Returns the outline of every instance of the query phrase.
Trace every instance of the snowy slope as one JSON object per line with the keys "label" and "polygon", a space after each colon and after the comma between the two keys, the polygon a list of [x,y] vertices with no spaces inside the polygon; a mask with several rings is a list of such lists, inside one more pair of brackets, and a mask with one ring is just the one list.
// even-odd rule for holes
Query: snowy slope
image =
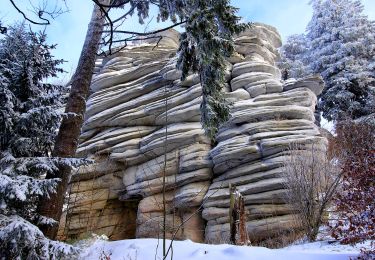
{"label": "snowy slope", "polygon": [[[302,260],[318,259],[321,260],[346,259],[357,256],[360,251],[360,246],[355,247],[336,244],[329,244],[326,242],[318,242],[292,246],[281,249],[269,249],[262,247],[251,247],[227,245],[228,244],[218,245],[201,244],[187,241],[173,241],[173,259],[178,260],[228,260],[249,259],[260,260],[264,259],[291,260],[295,259]],[[104,256],[110,256],[110,260],[143,260],[162,259],[162,240],[152,239],[133,239],[131,240],[112,241],[96,240],[90,245],[86,247],[80,257],[80,259],[105,259]],[[167,247],[169,246],[170,240],[167,240]],[[167,259],[171,259],[169,255]]]}

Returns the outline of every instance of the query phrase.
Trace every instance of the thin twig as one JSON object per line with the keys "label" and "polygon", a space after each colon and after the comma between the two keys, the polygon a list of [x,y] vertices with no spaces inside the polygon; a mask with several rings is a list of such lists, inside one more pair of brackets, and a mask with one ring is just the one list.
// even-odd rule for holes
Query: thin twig
{"label": "thin twig", "polygon": [[[180,22],[179,22],[172,25],[164,28],[162,29],[157,30],[148,32],[138,32],[122,30],[114,30],[113,33],[130,34],[141,36],[146,36],[150,35],[155,34],[166,31],[175,27],[183,24],[187,22],[185,20]],[[104,29],[103,33],[107,33],[111,31],[105,30]]]}
{"label": "thin twig", "polygon": [[26,20],[33,24],[40,25],[49,25],[50,23],[51,22],[47,19],[43,17],[42,17],[44,12],[43,10],[39,10],[38,13],[39,20],[40,19],[44,21],[45,22],[38,22],[33,20],[29,18],[28,17],[17,5],[14,1],[15,0],[9,0],[13,6],[24,18]]}

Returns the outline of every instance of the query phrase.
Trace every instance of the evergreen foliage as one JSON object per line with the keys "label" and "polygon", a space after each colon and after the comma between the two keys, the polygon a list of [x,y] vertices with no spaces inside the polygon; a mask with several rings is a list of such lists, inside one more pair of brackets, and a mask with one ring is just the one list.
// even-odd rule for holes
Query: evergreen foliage
{"label": "evergreen foliage", "polygon": [[177,0],[164,0],[160,2],[160,9],[159,19],[164,20],[170,18],[175,23],[178,17],[181,20],[186,20],[185,32],[181,35],[177,68],[182,71],[182,81],[186,78],[189,72],[198,72],[200,76],[200,81],[202,86],[203,98],[201,105],[201,120],[203,127],[208,135],[213,138],[218,130],[219,125],[229,119],[229,103],[225,100],[222,90],[226,82],[224,77],[226,68],[226,63],[225,59],[234,53],[234,45],[233,36],[245,30],[250,24],[240,23],[240,17],[236,16],[237,9],[230,5],[230,0],[193,0],[189,1]]}
{"label": "evergreen foliage", "polygon": [[[319,107],[323,113],[323,116],[329,120],[342,120],[348,117],[354,119],[374,113],[375,107],[374,69],[375,41],[375,25],[373,21],[369,21],[367,16],[363,15],[363,6],[360,1],[346,0],[314,0],[310,2],[313,8],[313,16],[307,27],[305,35],[292,36],[282,50],[284,64],[291,64],[300,63],[301,67],[309,67],[302,73],[302,77],[310,72],[321,74],[326,84],[325,88],[320,98]],[[292,70],[291,75],[299,74]]]}
{"label": "evergreen foliage", "polygon": [[63,98],[66,91],[63,87],[43,82],[46,78],[55,76],[63,70],[58,67],[63,61],[54,59],[50,52],[55,46],[46,44],[46,35],[42,33],[37,34],[27,30],[24,24],[20,24],[8,28],[8,32],[0,41],[0,183],[0,255],[8,259],[60,259],[64,254],[74,253],[74,248],[58,242],[48,240],[35,225],[40,224],[57,224],[50,219],[39,216],[36,210],[37,204],[40,198],[54,192],[59,179],[43,179],[46,174],[57,170],[59,164],[76,165],[81,164],[80,160],[61,159],[50,157],[61,116],[59,110],[64,102]]}
{"label": "evergreen foliage", "polygon": [[291,78],[301,78],[313,73],[311,72],[313,71],[309,68],[307,59],[306,54],[309,50],[308,40],[304,34],[296,34],[288,37],[288,41],[284,44],[280,50],[281,59],[278,65],[283,73],[284,80]]}

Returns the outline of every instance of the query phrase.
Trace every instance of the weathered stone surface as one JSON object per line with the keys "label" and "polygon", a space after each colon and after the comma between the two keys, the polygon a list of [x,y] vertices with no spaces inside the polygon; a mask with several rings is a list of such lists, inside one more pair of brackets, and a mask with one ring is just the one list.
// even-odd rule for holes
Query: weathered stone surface
{"label": "weathered stone surface", "polygon": [[258,136],[271,133],[285,133],[289,131],[291,133],[295,133],[299,131],[313,131],[319,135],[319,130],[317,126],[312,122],[308,120],[298,119],[294,120],[270,120],[258,122],[243,124],[235,128],[228,127],[220,129],[222,130],[218,132],[217,140],[225,140],[229,139],[234,136],[244,134],[251,136],[251,140]]}
{"label": "weathered stone surface", "polygon": [[[247,228],[249,235],[250,240],[254,242],[264,239],[268,239],[281,234],[290,230],[297,227],[297,224],[295,220],[296,216],[291,214],[290,215],[286,215],[268,218],[260,220],[255,220],[247,222]],[[224,224],[212,225],[208,225],[206,228],[206,241],[213,243],[229,243],[229,223]]]}
{"label": "weathered stone surface", "polygon": [[100,154],[101,152],[108,153],[105,149],[110,148],[111,152],[116,152],[111,149],[115,146],[119,146],[130,140],[139,139],[154,131],[157,127],[145,126],[135,126],[137,127],[115,128],[109,128],[92,137],[86,142],[81,142],[77,150],[77,154],[80,156],[84,156],[90,154]]}
{"label": "weathered stone surface", "polygon": [[323,89],[322,79],[315,76],[284,82],[280,78],[280,70],[274,65],[279,55],[276,49],[281,46],[281,39],[276,29],[267,25],[255,23],[253,27],[239,35],[235,40],[236,52],[227,61],[225,79],[227,83],[223,91],[228,100],[233,103],[231,107],[231,118],[220,128],[214,143],[205,134],[200,123],[200,105],[202,101],[202,91],[198,74],[191,74],[181,83],[181,73],[176,68],[177,31],[165,31],[163,39],[156,48],[154,39],[127,48],[115,54],[97,61],[79,146],[77,155],[94,159],[95,163],[80,169],[73,177],[71,183],[68,209],[59,234],[66,237],[78,237],[90,232],[108,234],[113,239],[140,237],[161,237],[163,222],[163,189],[165,194],[167,237],[172,238],[175,233],[177,239],[189,239],[199,242],[223,243],[228,241],[229,231],[229,184],[235,185],[244,197],[248,231],[253,242],[274,237],[294,227],[294,210],[283,202],[286,192],[283,175],[283,163],[291,158],[286,150],[295,142],[307,147],[313,145],[324,151],[327,142],[315,124],[314,111],[318,95]]}
{"label": "weathered stone surface", "polygon": [[124,69],[119,71],[109,72],[101,75],[93,78],[91,89],[95,91],[106,87],[115,85],[128,82],[136,79],[151,73],[160,70],[164,66],[166,62],[161,62],[157,61],[155,62],[151,62],[142,66],[133,67],[129,69]]}
{"label": "weathered stone surface", "polygon": [[184,235],[184,239],[189,239],[193,241],[204,241],[205,227],[205,223],[201,215],[199,207],[189,207],[189,209],[185,210],[182,214],[182,219],[184,224],[183,227]]}
{"label": "weathered stone surface", "polygon": [[230,102],[234,102],[242,100],[246,100],[250,98],[250,94],[245,90],[240,88],[241,89],[234,90],[236,91],[230,92],[225,94],[226,99]]}
{"label": "weathered stone surface", "polygon": [[246,36],[259,38],[259,39],[267,41],[272,47],[277,48],[281,47],[282,43],[280,34],[278,33],[277,29],[269,25],[258,23],[254,23],[253,26],[240,34],[239,37]]}
{"label": "weathered stone surface", "polygon": [[245,73],[257,72],[264,73],[268,73],[272,75],[276,78],[280,78],[281,76],[280,70],[274,66],[269,64],[265,62],[252,62],[247,61],[245,62],[238,63],[233,66],[232,75],[232,77],[237,77]]}
{"label": "weathered stone surface", "polygon": [[234,52],[231,57],[229,57],[228,61],[233,64],[236,63],[244,61],[244,59],[245,59],[243,55],[239,54],[238,52]]}
{"label": "weathered stone surface", "polygon": [[146,42],[154,46],[157,44],[159,46],[164,46],[176,49],[178,48],[179,44],[180,33],[178,31],[174,30],[166,30],[168,31],[163,31],[156,34],[154,35],[157,36],[162,36],[162,38],[160,39],[156,37],[157,38],[153,38],[144,40],[144,42]]}
{"label": "weathered stone surface", "polygon": [[94,115],[104,111],[104,110],[113,108],[123,103],[127,102],[131,100],[149,93],[166,85],[169,82],[162,80],[162,76],[155,74],[149,74],[141,78],[136,80],[129,83],[120,84],[94,93],[87,103],[86,117],[90,117]]}
{"label": "weathered stone surface", "polygon": [[319,76],[309,76],[311,77],[307,77],[293,81],[288,81],[284,86],[284,91],[300,88],[304,87],[309,89],[317,96],[322,93],[324,87],[324,83],[321,77]]}
{"label": "weathered stone surface", "polygon": [[[152,237],[155,238],[162,237],[163,233],[163,216],[162,212],[153,212],[144,216],[137,224],[136,237],[141,238],[148,238]],[[182,219],[178,216],[173,215],[175,214],[168,214],[166,217],[166,239],[172,239],[175,233],[176,239],[183,239],[183,230],[178,228],[182,223]],[[140,216],[138,214],[137,218],[140,220]]]}
{"label": "weathered stone surface", "polygon": [[[241,88],[254,85],[258,85],[262,83],[263,82],[264,83],[268,81],[273,82],[277,82],[277,81],[272,74],[263,72],[248,72],[250,73],[245,73],[240,75],[240,76],[233,78],[231,82],[231,87],[233,91],[238,89]],[[276,92],[280,92],[282,91],[278,91]],[[268,93],[272,93],[274,92],[270,92]]]}
{"label": "weathered stone surface", "polygon": [[165,151],[168,152],[178,147],[195,143],[210,143],[210,140],[204,135],[204,131],[199,122],[194,123],[172,124],[157,131],[143,138],[140,143],[140,150],[146,155],[153,156],[162,155]]}
{"label": "weathered stone surface", "polygon": [[257,85],[245,86],[245,88],[249,93],[251,97],[255,97],[260,95],[265,94],[267,93],[266,84],[261,84]]}
{"label": "weathered stone surface", "polygon": [[[248,221],[256,219],[261,219],[266,217],[270,217],[280,215],[284,215],[292,213],[296,211],[288,205],[284,204],[262,204],[258,205],[254,204],[255,205],[248,205],[246,208],[246,216]],[[221,208],[211,207],[203,210],[202,215],[207,221],[210,221],[210,224],[214,225],[228,223],[229,219],[228,208]]]}
{"label": "weathered stone surface", "polygon": [[85,238],[93,233],[98,234],[106,234],[110,239],[115,240],[134,237],[136,230],[136,224],[135,226],[137,208],[135,203],[127,202],[122,202],[115,199],[104,201],[100,206],[96,203],[93,203],[93,205],[85,210],[64,212],[64,216],[60,224],[59,234],[58,235],[60,239],[74,238],[78,239]]}
{"label": "weathered stone surface", "polygon": [[175,205],[180,209],[182,209],[189,208],[193,206],[200,206],[207,191],[210,183],[211,182],[207,181],[205,182],[196,182],[188,184],[183,186],[178,189],[175,195]]}
{"label": "weathered stone surface", "polygon": [[315,120],[314,114],[310,108],[293,105],[288,105],[284,106],[268,106],[260,107],[245,109],[238,111],[234,112],[231,118],[228,122],[231,124],[242,124],[244,123],[255,122],[273,120],[293,120],[298,119],[311,121]]}
{"label": "weathered stone surface", "polygon": [[250,98],[235,100],[232,109],[232,116],[229,120],[219,131],[217,138],[218,144],[209,152],[212,158],[214,178],[204,199],[202,216],[207,220],[205,238],[207,242],[220,243],[229,241],[229,184],[235,185],[239,191],[243,194],[247,213],[247,227],[252,241],[257,241],[274,237],[293,228],[296,223],[293,218],[293,209],[289,206],[284,204],[285,190],[282,164],[290,158],[286,151],[294,142],[307,146],[312,144],[324,150],[327,144],[326,139],[321,136],[319,129],[314,123],[314,110],[317,100],[316,95],[320,93],[323,86],[321,79],[316,77],[310,77],[295,81],[289,81],[284,83],[280,81],[280,72],[273,64],[278,55],[275,49],[281,45],[278,34],[274,28],[262,25],[255,25],[252,29],[241,34],[236,41],[238,52],[246,58],[234,62],[232,74],[231,88],[234,92],[244,88],[249,94]]}
{"label": "weathered stone surface", "polygon": [[167,176],[172,175],[178,171],[178,151],[172,151],[165,156],[163,155],[156,158],[135,166],[129,167],[124,171],[123,176],[123,183],[127,186],[137,183],[161,177],[165,174]]}

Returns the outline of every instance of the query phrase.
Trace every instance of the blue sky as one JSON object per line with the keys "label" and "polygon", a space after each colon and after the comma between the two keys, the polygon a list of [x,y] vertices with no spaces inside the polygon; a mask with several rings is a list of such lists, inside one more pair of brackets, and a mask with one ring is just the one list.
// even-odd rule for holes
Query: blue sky
{"label": "blue sky", "polygon": [[[68,61],[64,65],[64,69],[69,72],[63,78],[64,81],[68,79],[76,66],[83,43],[88,23],[90,18],[93,4],[91,0],[65,0],[70,11],[61,15],[51,22],[53,23],[46,27],[49,42],[58,44],[57,48],[54,52],[55,58],[62,58]],[[311,17],[312,12],[311,8],[308,4],[310,0],[232,0],[232,4],[240,9],[239,13],[246,21],[263,22],[274,26],[278,29],[284,40],[290,35],[297,33],[302,33]],[[17,21],[22,21],[22,16],[15,11],[8,0],[1,0],[0,19],[6,24],[11,24]],[[362,0],[365,7],[365,13],[371,20],[375,20],[375,0]],[[125,25],[130,30],[144,31],[144,27],[138,24],[138,20],[134,18],[128,20]],[[149,26],[149,30],[156,29],[162,26],[153,19]],[[26,9],[31,7],[24,5],[30,1],[25,0],[15,0],[18,5]],[[44,26],[34,26],[33,30],[43,30]],[[31,0],[34,3],[39,0]]]}

